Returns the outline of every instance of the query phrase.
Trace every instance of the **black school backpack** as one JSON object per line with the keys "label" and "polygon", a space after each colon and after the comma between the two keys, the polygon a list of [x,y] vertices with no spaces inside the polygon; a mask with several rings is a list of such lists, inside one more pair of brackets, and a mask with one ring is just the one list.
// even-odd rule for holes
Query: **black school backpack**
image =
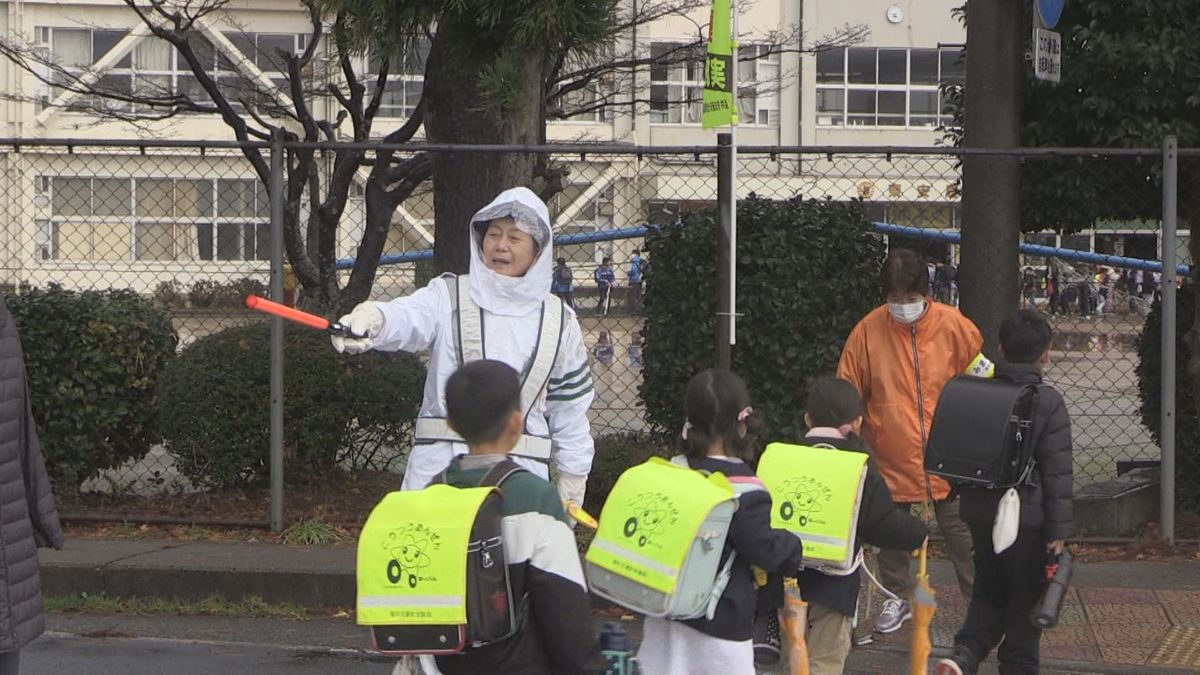
{"label": "black school backpack", "polygon": [[990,488],[1007,488],[1023,484],[1032,472],[1034,460],[1032,431],[1033,415],[1037,408],[1038,386],[1030,384],[1019,384],[1001,379],[959,375],[949,381],[944,388],[936,408],[925,452],[925,470],[950,482]]}

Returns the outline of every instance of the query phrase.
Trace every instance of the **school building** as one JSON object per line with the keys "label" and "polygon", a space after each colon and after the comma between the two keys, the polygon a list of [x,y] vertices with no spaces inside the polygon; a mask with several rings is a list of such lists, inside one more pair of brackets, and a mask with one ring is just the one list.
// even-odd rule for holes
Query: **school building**
{"label": "school building", "polygon": [[[132,124],[99,118],[72,93],[47,84],[5,59],[0,64],[2,136],[17,139],[73,139],[79,148],[0,147],[0,213],[6,223],[0,238],[0,283],[61,284],[71,287],[132,287],[143,293],[165,278],[264,276],[266,270],[268,205],[263,184],[239,152],[88,147],[88,140],[149,138],[233,140],[233,134],[216,115],[181,115],[164,122]],[[934,146],[943,136],[942,85],[962,83],[964,29],[950,11],[958,2],[763,0],[748,5],[739,16],[743,58],[739,66],[739,146]],[[174,49],[154,36],[121,0],[11,0],[0,3],[0,30],[9,40],[26,39],[76,73],[91,70],[110,87],[124,91],[199,92],[195,77]],[[744,157],[739,194],[831,196],[866,200],[872,218],[921,227],[958,227],[959,214],[954,161],[929,157],[757,157]],[[567,189],[552,199],[551,210],[561,232],[596,231],[672,217],[681,208],[715,201],[715,164],[711,156],[629,154],[574,157]],[[714,145],[716,131],[701,129],[702,53],[681,63],[640,69],[627,92],[616,92],[617,105],[550,124],[550,140],[637,146]],[[270,86],[285,85],[273,50],[304,51],[313,32],[310,19],[299,3],[287,0],[231,0],[223,12],[197,20],[197,52],[218,81],[245,78]],[[694,39],[707,23],[707,8],[685,16],[659,20],[631,31],[615,49],[663,55]],[[390,80],[375,129],[380,137],[405,122],[422,94],[422,44],[404,57],[400,76]],[[432,196],[425,190],[396,211],[387,253],[427,248],[432,244]],[[1147,256],[1158,247],[1153,228],[1089,232],[1087,246],[1098,251],[1108,246]],[[362,189],[357,189],[343,224],[339,257],[352,257],[361,231]],[[612,251],[620,264],[635,242],[608,242],[575,247],[569,254],[575,265],[585,266]],[[864,40],[814,55],[800,52],[849,27],[862,25]],[[328,97],[313,100],[318,119],[335,119],[338,105]],[[571,95],[573,103],[586,103],[603,94],[604,81]],[[373,59],[369,53],[355,58],[356,73],[372,75]]]}

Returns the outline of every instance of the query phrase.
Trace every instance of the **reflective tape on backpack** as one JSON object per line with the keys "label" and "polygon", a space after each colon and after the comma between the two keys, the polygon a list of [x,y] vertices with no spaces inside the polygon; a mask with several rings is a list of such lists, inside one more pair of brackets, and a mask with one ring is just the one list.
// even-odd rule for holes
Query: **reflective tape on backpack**
{"label": "reflective tape on backpack", "polygon": [[807,446],[773,443],[768,446],[760,460],[757,473],[771,495],[772,503],[771,525],[775,528],[786,529],[797,535],[803,542],[803,560],[808,567],[844,570],[853,566],[857,548],[855,537],[868,456],[864,453],[833,450]]}
{"label": "reflective tape on backpack", "polygon": [[359,625],[449,625],[466,623],[466,571],[468,546],[476,513],[493,488],[460,489],[445,485],[433,485],[423,490],[390,493],[374,508],[364,525],[358,541],[356,566],[357,604],[356,620]]}
{"label": "reflective tape on backpack", "polygon": [[676,466],[662,458],[653,458],[647,462],[629,469],[622,474],[610,493],[601,514],[596,535],[586,554],[588,562],[662,593],[671,593],[675,590],[683,562],[708,515],[718,504],[734,499],[734,491],[727,479],[720,474],[705,476],[686,467]]}

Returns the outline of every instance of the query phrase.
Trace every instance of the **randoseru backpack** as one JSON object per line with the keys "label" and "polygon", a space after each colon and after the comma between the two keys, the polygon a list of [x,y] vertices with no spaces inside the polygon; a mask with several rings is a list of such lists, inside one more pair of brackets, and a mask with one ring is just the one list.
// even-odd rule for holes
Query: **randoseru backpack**
{"label": "randoseru backpack", "polygon": [[925,453],[924,465],[927,472],[952,482],[994,488],[1005,488],[1017,486],[1025,482],[1034,468],[1032,424],[1038,401],[1038,386],[1030,384],[1020,384],[1002,379],[958,375],[950,380],[944,388],[935,411]]}
{"label": "randoseru backpack", "polygon": [[726,540],[739,495],[762,487],[756,482],[732,481],[721,474],[707,474],[691,469],[683,457],[669,461],[656,457],[623,473],[611,491],[600,516],[598,531],[585,556],[585,573],[592,593],[647,616],[683,620],[704,617],[711,619],[730,577],[736,555],[733,551],[722,561]]}
{"label": "randoseru backpack", "polygon": [[521,467],[506,458],[487,471],[476,488],[457,488],[445,484],[445,471],[423,490],[391,492],[375,507],[364,525],[358,544],[357,577],[357,623],[370,627],[375,650],[388,655],[424,654],[435,655],[452,654],[511,636],[518,628],[516,600],[512,595],[501,530],[503,496],[499,486]]}

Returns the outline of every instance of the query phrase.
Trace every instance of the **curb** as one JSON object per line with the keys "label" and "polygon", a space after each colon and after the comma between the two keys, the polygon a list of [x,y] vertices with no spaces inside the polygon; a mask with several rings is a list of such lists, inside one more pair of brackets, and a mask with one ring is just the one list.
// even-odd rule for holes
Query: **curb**
{"label": "curb", "polygon": [[[1194,669],[1132,664],[1117,664],[1049,658],[1040,658],[1040,664],[1043,668],[1098,675],[1128,675],[1132,672],[1142,675],[1180,675],[1197,673]],[[908,656],[908,650],[886,645],[866,645],[854,648],[859,649]],[[942,647],[936,647],[931,650],[931,658],[945,658],[951,656],[951,649]]]}
{"label": "curb", "polygon": [[354,573],[270,571],[253,571],[230,569],[191,569],[141,568],[132,566],[109,564],[98,566],[44,563],[40,569],[43,594],[63,596],[101,593],[115,597],[153,596],[192,601],[198,601],[214,595],[235,602],[255,595],[270,604],[289,604],[313,608],[352,607],[355,602],[355,577]]}

